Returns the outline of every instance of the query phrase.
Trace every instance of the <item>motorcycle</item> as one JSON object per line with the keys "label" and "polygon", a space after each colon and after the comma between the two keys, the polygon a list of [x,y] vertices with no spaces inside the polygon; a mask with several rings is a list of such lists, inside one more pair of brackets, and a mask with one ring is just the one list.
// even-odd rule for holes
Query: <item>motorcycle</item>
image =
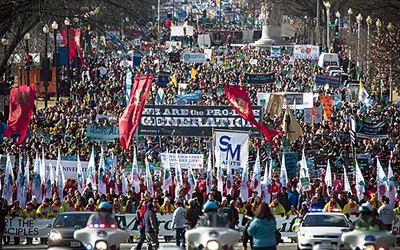
{"label": "motorcycle", "polygon": [[238,243],[241,238],[241,232],[234,229],[232,229],[225,225],[220,225],[213,223],[201,223],[198,227],[189,230],[185,232],[186,246],[186,250],[202,250],[200,249],[209,250],[233,250]]}
{"label": "motorcycle", "polygon": [[385,250],[393,248],[397,241],[396,236],[388,232],[384,231],[364,231],[356,230],[350,231],[344,230],[341,236],[341,240],[345,246],[351,249],[380,250]]}
{"label": "motorcycle", "polygon": [[129,233],[125,230],[118,228],[118,224],[96,223],[89,223],[85,228],[78,230],[74,232],[74,238],[82,243],[84,247],[88,250],[115,250],[119,249],[121,242],[125,240],[129,237]]}

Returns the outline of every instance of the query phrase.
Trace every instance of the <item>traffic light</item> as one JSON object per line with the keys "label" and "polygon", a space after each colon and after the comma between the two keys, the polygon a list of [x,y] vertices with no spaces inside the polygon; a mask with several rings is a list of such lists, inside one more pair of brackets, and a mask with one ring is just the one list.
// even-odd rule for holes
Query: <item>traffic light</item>
{"label": "traffic light", "polygon": [[334,33],[337,38],[339,34],[339,24],[340,23],[336,24],[335,29],[335,33]]}
{"label": "traffic light", "polygon": [[29,69],[31,65],[32,66],[33,64],[33,60],[32,56],[28,54],[28,55],[25,56],[25,70]]}

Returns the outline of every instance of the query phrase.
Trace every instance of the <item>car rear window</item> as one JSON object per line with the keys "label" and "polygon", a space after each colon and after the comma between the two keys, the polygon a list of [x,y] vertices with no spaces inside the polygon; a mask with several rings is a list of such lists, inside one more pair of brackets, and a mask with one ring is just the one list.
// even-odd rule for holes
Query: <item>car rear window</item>
{"label": "car rear window", "polygon": [[302,227],[349,227],[348,222],[343,215],[308,215],[304,220]]}
{"label": "car rear window", "polygon": [[53,227],[57,228],[76,227],[76,226],[81,227],[86,227],[86,225],[87,221],[91,214],[90,213],[80,214],[76,213],[78,214],[65,214],[67,215],[59,214],[57,217],[53,225]]}

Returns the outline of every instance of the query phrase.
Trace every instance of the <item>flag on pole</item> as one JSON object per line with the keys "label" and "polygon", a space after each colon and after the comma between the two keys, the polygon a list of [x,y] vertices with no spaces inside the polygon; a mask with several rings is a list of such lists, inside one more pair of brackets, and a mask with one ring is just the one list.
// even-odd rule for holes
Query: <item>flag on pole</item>
{"label": "flag on pole", "polygon": [[329,159],[328,159],[326,171],[325,176],[325,180],[324,178],[327,187],[330,187],[334,186],[331,184],[333,183],[332,180],[331,168]]}
{"label": "flag on pole", "polygon": [[4,179],[3,194],[2,194],[4,199],[9,203],[7,204],[12,204],[12,199],[14,183],[14,179],[13,168],[10,156],[11,155],[7,154],[6,171]]}
{"label": "flag on pole", "polygon": [[[52,199],[53,192],[52,187],[52,177],[50,176],[53,171],[52,172],[52,167],[50,163],[50,166],[45,167],[45,189],[44,198],[47,198]],[[44,154],[43,152],[43,157],[42,162],[44,162]],[[45,163],[42,164],[45,165]]]}
{"label": "flag on pole", "polygon": [[352,190],[350,185],[349,180],[347,176],[347,172],[345,167],[343,165],[344,177],[344,190],[348,193],[352,194]]}
{"label": "flag on pole", "polygon": [[377,186],[378,200],[381,200],[381,196],[387,195],[387,192],[389,184],[385,173],[378,158],[376,158],[377,160]]}
{"label": "flag on pole", "polygon": [[391,165],[391,158],[389,161],[388,172],[388,176],[387,174],[388,179],[388,183],[389,187],[387,191],[388,191],[386,196],[389,197],[390,201],[390,206],[394,207],[396,203],[395,199],[396,195],[396,186],[394,177],[393,172]]}
{"label": "flag on pole", "polygon": [[52,188],[53,186],[53,185],[57,184],[56,183],[55,173],[51,162],[50,161],[49,166],[50,172],[49,177],[51,184]]}
{"label": "flag on pole", "polygon": [[42,190],[40,172],[40,165],[41,165],[38,152],[36,152],[36,156],[34,162],[33,172],[32,179],[32,193],[37,197],[38,201],[42,195]]}
{"label": "flag on pole", "polygon": [[45,197],[46,199],[46,192],[47,194],[46,187],[46,172],[45,161],[44,148],[42,148],[42,158],[40,162],[40,170],[41,188],[42,192],[40,197],[36,197],[38,198],[38,202],[41,202]]}
{"label": "flag on pole", "polygon": [[180,190],[183,183],[182,172],[180,164],[179,159],[177,152],[175,152],[175,153],[177,164],[175,171],[176,169],[176,180],[175,193],[175,197],[176,199],[179,195]]}
{"label": "flag on pole", "polygon": [[253,191],[257,191],[257,193],[261,195],[261,166],[260,159],[259,150],[257,150],[257,155],[253,171],[253,176],[252,181],[253,187]]}
{"label": "flag on pole", "polygon": [[190,188],[188,194],[189,192],[190,197],[192,197],[192,194],[196,185],[197,182],[195,178],[192,170],[192,167],[189,163],[188,174],[188,183],[190,184]]}
{"label": "flag on pole", "polygon": [[101,148],[101,152],[100,157],[98,175],[98,191],[100,195],[102,194],[106,194],[107,192],[106,179],[105,162],[103,148]]}
{"label": "flag on pole", "polygon": [[94,148],[92,148],[92,149],[88,165],[87,172],[86,185],[90,185],[88,184],[90,183],[94,189],[96,186],[95,168],[95,157]]}
{"label": "flag on pole", "polygon": [[153,181],[152,179],[150,171],[150,167],[147,161],[146,159],[146,185],[147,189],[149,192],[152,198],[154,195]]}
{"label": "flag on pole", "polygon": [[60,201],[63,201],[64,199],[63,191],[65,186],[65,178],[63,169],[62,164],[61,158],[60,149],[58,149],[58,154],[56,167],[57,185],[57,190]]}
{"label": "flag on pole", "polygon": [[113,152],[112,155],[112,160],[110,176],[109,184],[109,188],[115,189],[114,190],[117,195],[119,195],[119,191],[117,187],[116,189],[116,159],[117,161],[116,156],[113,155]]}
{"label": "flag on pole", "polygon": [[285,160],[285,154],[282,154],[281,170],[280,173],[280,181],[282,185],[282,187],[287,187],[288,179],[286,167]]}
{"label": "flag on pole", "polygon": [[134,187],[135,193],[140,193],[140,183],[139,172],[136,151],[136,147],[134,147],[134,153],[132,165],[132,170],[131,175],[132,185],[133,189]]}
{"label": "flag on pole", "polygon": [[364,178],[360,169],[357,160],[356,163],[356,192],[358,200],[361,200],[362,198],[362,193],[365,192],[365,183]]}
{"label": "flag on pole", "polygon": [[[23,162],[23,157],[20,157],[20,165],[18,170],[17,187],[17,199],[20,203],[21,208],[22,207],[25,207],[26,201],[26,196],[28,184],[29,172],[29,165],[28,168],[28,173],[24,172],[27,171],[27,168],[24,169]],[[27,165],[29,164],[29,156],[27,162],[26,166]]]}
{"label": "flag on pole", "polygon": [[122,180],[122,193],[125,197],[126,193],[126,191],[128,188],[128,184],[127,179],[125,173],[125,171],[122,171],[121,182]]}
{"label": "flag on pole", "polygon": [[206,189],[207,195],[210,191],[212,186],[212,157],[211,150],[209,150],[208,159],[208,161],[206,173]]}
{"label": "flag on pole", "polygon": [[269,185],[271,184],[272,178],[272,160],[269,160],[269,167],[268,165],[268,161],[267,161],[265,169],[264,174],[262,185],[263,191],[264,191],[264,195],[262,198],[263,201],[268,203],[268,205],[271,201],[271,195],[269,191]]}
{"label": "flag on pole", "polygon": [[169,157],[169,155],[168,148],[165,154],[166,158],[166,164],[164,166],[164,171],[163,180],[162,189],[165,190],[169,190],[169,186],[171,185],[173,181],[171,173]]}
{"label": "flag on pole", "polygon": [[[309,169],[308,168],[305,153],[305,151],[303,147],[301,162],[300,160],[300,174],[299,172],[300,182],[299,189],[301,190],[303,189],[303,185],[301,180],[303,180],[303,183],[309,183],[310,181]],[[307,184],[305,184],[304,187],[307,191],[308,189]]]}
{"label": "flag on pole", "polygon": [[191,71],[191,79],[195,79],[197,74],[197,73],[196,69],[192,68]]}
{"label": "flag on pole", "polygon": [[248,198],[248,158],[246,161],[246,165],[244,169],[243,170],[242,176],[242,180],[240,192],[240,196],[243,200],[247,200]]}
{"label": "flag on pole", "polygon": [[368,93],[364,87],[361,78],[360,81],[359,86],[358,99],[362,104],[367,105],[369,102],[369,95]]}
{"label": "flag on pole", "polygon": [[79,154],[77,154],[77,179],[78,191],[82,194],[84,190],[84,180],[83,171],[80,159]]}
{"label": "flag on pole", "polygon": [[217,190],[221,192],[222,193],[224,188],[223,185],[223,177],[222,162],[221,155],[222,155],[220,152],[219,157],[219,163],[217,167]]}
{"label": "flag on pole", "polygon": [[232,176],[231,165],[229,164],[227,164],[227,168],[226,181],[226,193],[228,194],[230,189],[232,188]]}

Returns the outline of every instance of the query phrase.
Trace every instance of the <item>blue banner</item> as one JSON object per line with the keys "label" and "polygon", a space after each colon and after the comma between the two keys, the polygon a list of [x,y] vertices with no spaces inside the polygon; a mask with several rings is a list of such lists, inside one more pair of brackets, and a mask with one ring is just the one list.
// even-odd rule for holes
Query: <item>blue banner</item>
{"label": "blue banner", "polygon": [[[291,152],[289,153],[285,153],[285,163],[288,177],[293,178],[291,177],[296,177],[297,158],[297,153],[295,152]],[[281,153],[279,154],[280,160],[281,162],[282,160],[282,155]]]}
{"label": "blue banner", "polygon": [[118,38],[113,35],[109,33],[107,33],[107,35],[111,40],[114,44],[118,45],[122,50],[126,50],[125,46],[122,43]]}
{"label": "blue banner", "polygon": [[132,86],[133,74],[131,68],[128,68],[126,72],[126,105],[128,105],[130,97],[131,89],[132,91]]}
{"label": "blue banner", "polygon": [[325,75],[317,75],[316,78],[316,82],[318,85],[322,85],[329,84],[330,87],[339,87],[340,79],[341,78],[333,76]]}
{"label": "blue banner", "polygon": [[169,80],[170,72],[166,71],[160,71],[158,75],[159,75],[158,80],[158,86],[164,88],[166,88],[169,82]]}
{"label": "blue banner", "polygon": [[194,92],[196,93],[182,94],[181,94],[177,96],[181,99],[184,99],[189,102],[199,102],[201,98],[200,92]]}
{"label": "blue banner", "polygon": [[142,54],[139,52],[134,52],[133,55],[133,65],[135,68],[139,68],[141,63]]}
{"label": "blue banner", "polygon": [[117,127],[110,127],[96,126],[88,125],[87,127],[86,136],[86,140],[89,141],[95,141],[99,142],[101,141],[110,142],[114,142],[114,138],[115,139],[119,138],[119,128]]}
{"label": "blue banner", "polygon": [[61,156],[61,160],[72,161],[77,161],[77,155],[70,155],[66,156]]}
{"label": "blue banner", "polygon": [[249,73],[245,73],[245,79],[246,83],[255,84],[262,84],[271,83],[275,82],[275,74],[273,71],[273,73],[255,74]]}
{"label": "blue banner", "polygon": [[59,56],[59,61],[60,59],[59,64],[61,66],[67,66],[68,64],[68,59],[69,61],[67,54],[67,47],[60,47],[58,48]]}

